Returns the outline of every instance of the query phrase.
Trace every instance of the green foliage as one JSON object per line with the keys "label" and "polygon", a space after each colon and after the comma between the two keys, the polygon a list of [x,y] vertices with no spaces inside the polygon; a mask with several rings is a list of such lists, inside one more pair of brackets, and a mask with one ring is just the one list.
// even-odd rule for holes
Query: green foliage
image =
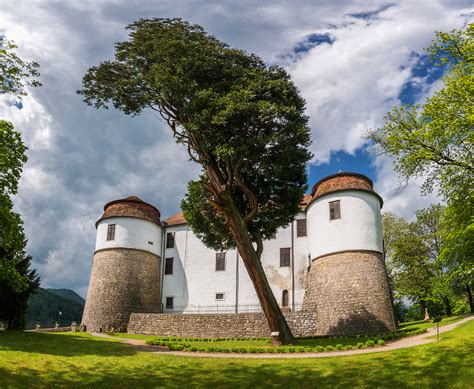
{"label": "green foliage", "polygon": [[42,85],[36,78],[40,75],[38,71],[39,65],[35,62],[26,62],[16,55],[15,50],[17,47],[14,43],[0,36],[0,94],[11,94],[20,99],[27,94],[25,88],[27,86],[38,87]]}
{"label": "green foliage", "polygon": [[425,177],[424,190],[430,191],[436,184],[448,202],[467,199],[473,186],[473,147],[474,136],[472,131],[474,123],[474,81],[472,73],[474,53],[473,46],[474,24],[470,24],[465,30],[448,33],[437,33],[437,38],[428,49],[433,59],[449,66],[443,78],[444,87],[427,100],[421,109],[415,106],[395,107],[385,117],[385,126],[370,133],[369,137],[378,147],[380,151],[395,157],[395,170],[406,179],[417,177]]}
{"label": "green foliage", "polygon": [[23,165],[26,161],[26,147],[22,141],[19,133],[14,130],[11,123],[0,120],[0,321],[6,322],[10,328],[22,328],[24,324],[24,316],[27,306],[27,298],[39,287],[39,278],[34,270],[30,270],[31,257],[25,254],[26,239],[23,230],[23,224],[20,216],[13,211],[13,204],[9,196],[16,194]]}
{"label": "green foliage", "polygon": [[[85,301],[73,291],[65,289],[45,289],[39,288],[37,293],[33,295],[28,299],[27,328],[34,328],[37,322],[43,327],[52,327],[56,321],[62,326],[69,326],[74,320],[78,325],[81,321]],[[59,311],[63,314],[59,318]]]}
{"label": "green foliage", "polygon": [[268,66],[257,56],[229,47],[208,34],[199,26],[176,19],[143,19],[129,25],[130,41],[116,43],[115,61],[105,61],[97,67],[92,67],[84,77],[82,93],[85,102],[98,108],[107,107],[110,102],[125,113],[135,115],[147,108],[156,109],[171,126],[177,142],[186,144],[191,158],[201,164],[205,170],[199,180],[189,183],[187,196],[182,205],[186,219],[197,235],[207,246],[220,250],[236,246],[222,213],[216,211],[216,201],[228,209],[219,192],[225,190],[242,216],[255,212],[247,227],[254,241],[259,236],[266,238],[272,235],[278,227],[288,224],[298,211],[306,186],[305,164],[310,157],[307,148],[310,142],[307,118],[304,114],[305,104],[284,68]]}

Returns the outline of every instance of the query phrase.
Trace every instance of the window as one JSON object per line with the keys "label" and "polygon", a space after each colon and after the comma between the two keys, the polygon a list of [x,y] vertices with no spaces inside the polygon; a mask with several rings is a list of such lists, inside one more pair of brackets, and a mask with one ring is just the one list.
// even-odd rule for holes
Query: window
{"label": "window", "polygon": [[166,244],[166,248],[174,248],[175,244],[175,238],[174,233],[170,233],[172,232],[168,233],[167,232]]}
{"label": "window", "polygon": [[109,224],[107,227],[107,241],[110,241],[115,239],[115,230],[116,224]]}
{"label": "window", "polygon": [[215,300],[224,300],[224,293],[216,293],[215,296]]}
{"label": "window", "polygon": [[335,201],[329,202],[329,208],[330,220],[334,220],[342,218],[341,217],[340,204],[340,200]]}
{"label": "window", "polygon": [[287,290],[283,290],[282,293],[282,307],[287,307],[289,304],[289,297],[288,292]]}
{"label": "window", "polygon": [[173,274],[173,260],[175,260],[171,257],[172,258],[165,258],[165,270],[164,274],[167,275]]}
{"label": "window", "polygon": [[166,309],[173,309],[174,307],[174,297],[166,297]]}
{"label": "window", "polygon": [[297,226],[297,237],[303,237],[307,236],[307,230],[306,219],[298,219],[296,220]]}
{"label": "window", "polygon": [[280,267],[286,267],[290,266],[290,248],[280,248]]}
{"label": "window", "polygon": [[224,253],[216,253],[216,257],[215,270],[218,271],[225,271],[225,270],[226,260],[225,262],[226,254]]}

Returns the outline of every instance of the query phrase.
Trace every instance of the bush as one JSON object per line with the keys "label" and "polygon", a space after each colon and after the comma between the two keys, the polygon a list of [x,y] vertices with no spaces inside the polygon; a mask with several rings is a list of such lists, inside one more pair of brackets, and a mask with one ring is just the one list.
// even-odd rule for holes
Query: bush
{"label": "bush", "polygon": [[336,350],[342,350],[344,346],[342,344],[338,344],[335,346]]}
{"label": "bush", "polygon": [[379,339],[377,342],[378,345],[381,346],[385,345],[385,341],[383,339]]}
{"label": "bush", "polygon": [[360,349],[364,348],[364,343],[360,342],[358,342],[356,346],[359,350]]}
{"label": "bush", "polygon": [[335,348],[332,346],[329,345],[325,347],[325,351],[330,352],[335,351]]}
{"label": "bush", "polygon": [[313,350],[313,351],[318,352],[323,352],[325,351],[325,347],[323,346],[316,346]]}
{"label": "bush", "polygon": [[373,340],[368,340],[367,342],[366,340],[365,346],[369,348],[370,348],[374,347],[375,343]]}

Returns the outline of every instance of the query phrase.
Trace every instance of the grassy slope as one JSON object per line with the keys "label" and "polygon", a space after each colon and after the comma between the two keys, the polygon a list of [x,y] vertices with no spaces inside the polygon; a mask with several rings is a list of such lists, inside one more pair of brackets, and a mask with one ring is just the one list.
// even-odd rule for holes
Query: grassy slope
{"label": "grassy slope", "polygon": [[474,320],[442,335],[440,342],[412,348],[380,353],[318,359],[269,359],[215,359],[168,356],[138,352],[114,339],[91,338],[86,334],[0,333],[0,387],[106,387],[110,388],[143,387],[260,387],[269,385],[283,387],[408,387],[471,388],[474,381]]}
{"label": "grassy slope", "polygon": [[[433,323],[432,320],[420,320],[418,321],[402,323],[400,324],[400,328],[404,329],[415,328],[429,328],[436,327],[436,323]],[[468,315],[461,315],[459,316],[443,317],[441,321],[439,324],[440,327],[454,323],[466,317]]]}

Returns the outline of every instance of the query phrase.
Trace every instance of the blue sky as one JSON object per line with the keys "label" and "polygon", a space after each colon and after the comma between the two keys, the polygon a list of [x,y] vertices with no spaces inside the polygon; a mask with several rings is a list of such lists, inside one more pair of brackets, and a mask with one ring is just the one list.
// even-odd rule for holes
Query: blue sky
{"label": "blue sky", "polygon": [[210,33],[231,45],[257,54],[270,64],[277,64],[286,68],[305,99],[313,143],[310,147],[314,157],[309,166],[308,189],[322,177],[342,171],[353,171],[368,175],[374,182],[375,188],[384,199],[384,209],[411,218],[413,211],[438,201],[435,195],[421,196],[418,181],[410,182],[402,191],[391,158],[371,155],[365,136],[369,130],[383,125],[383,116],[396,104],[421,103],[443,85],[439,79],[443,70],[429,63],[423,50],[434,36],[434,32],[462,28],[473,17],[471,1],[421,0],[378,1],[374,0],[267,1],[245,0],[234,2],[217,0],[105,1],[89,1],[35,2],[3,0],[0,16],[0,31],[18,44],[20,57],[39,62],[43,87],[33,90],[20,104],[0,95],[0,117],[12,121],[28,145],[28,160],[21,180],[19,193],[14,200],[16,210],[21,213],[29,241],[28,247],[45,287],[70,287],[85,296],[95,241],[94,222],[100,217],[103,205],[110,200],[134,194],[159,207],[164,217],[177,213],[188,182],[199,174],[199,167],[189,161],[185,150],[174,142],[165,124],[149,111],[134,119],[112,109],[98,111],[85,105],[75,91],[80,88],[83,74],[91,66],[112,57],[114,42],[126,39],[125,25],[143,17],[179,17],[202,26]]}

